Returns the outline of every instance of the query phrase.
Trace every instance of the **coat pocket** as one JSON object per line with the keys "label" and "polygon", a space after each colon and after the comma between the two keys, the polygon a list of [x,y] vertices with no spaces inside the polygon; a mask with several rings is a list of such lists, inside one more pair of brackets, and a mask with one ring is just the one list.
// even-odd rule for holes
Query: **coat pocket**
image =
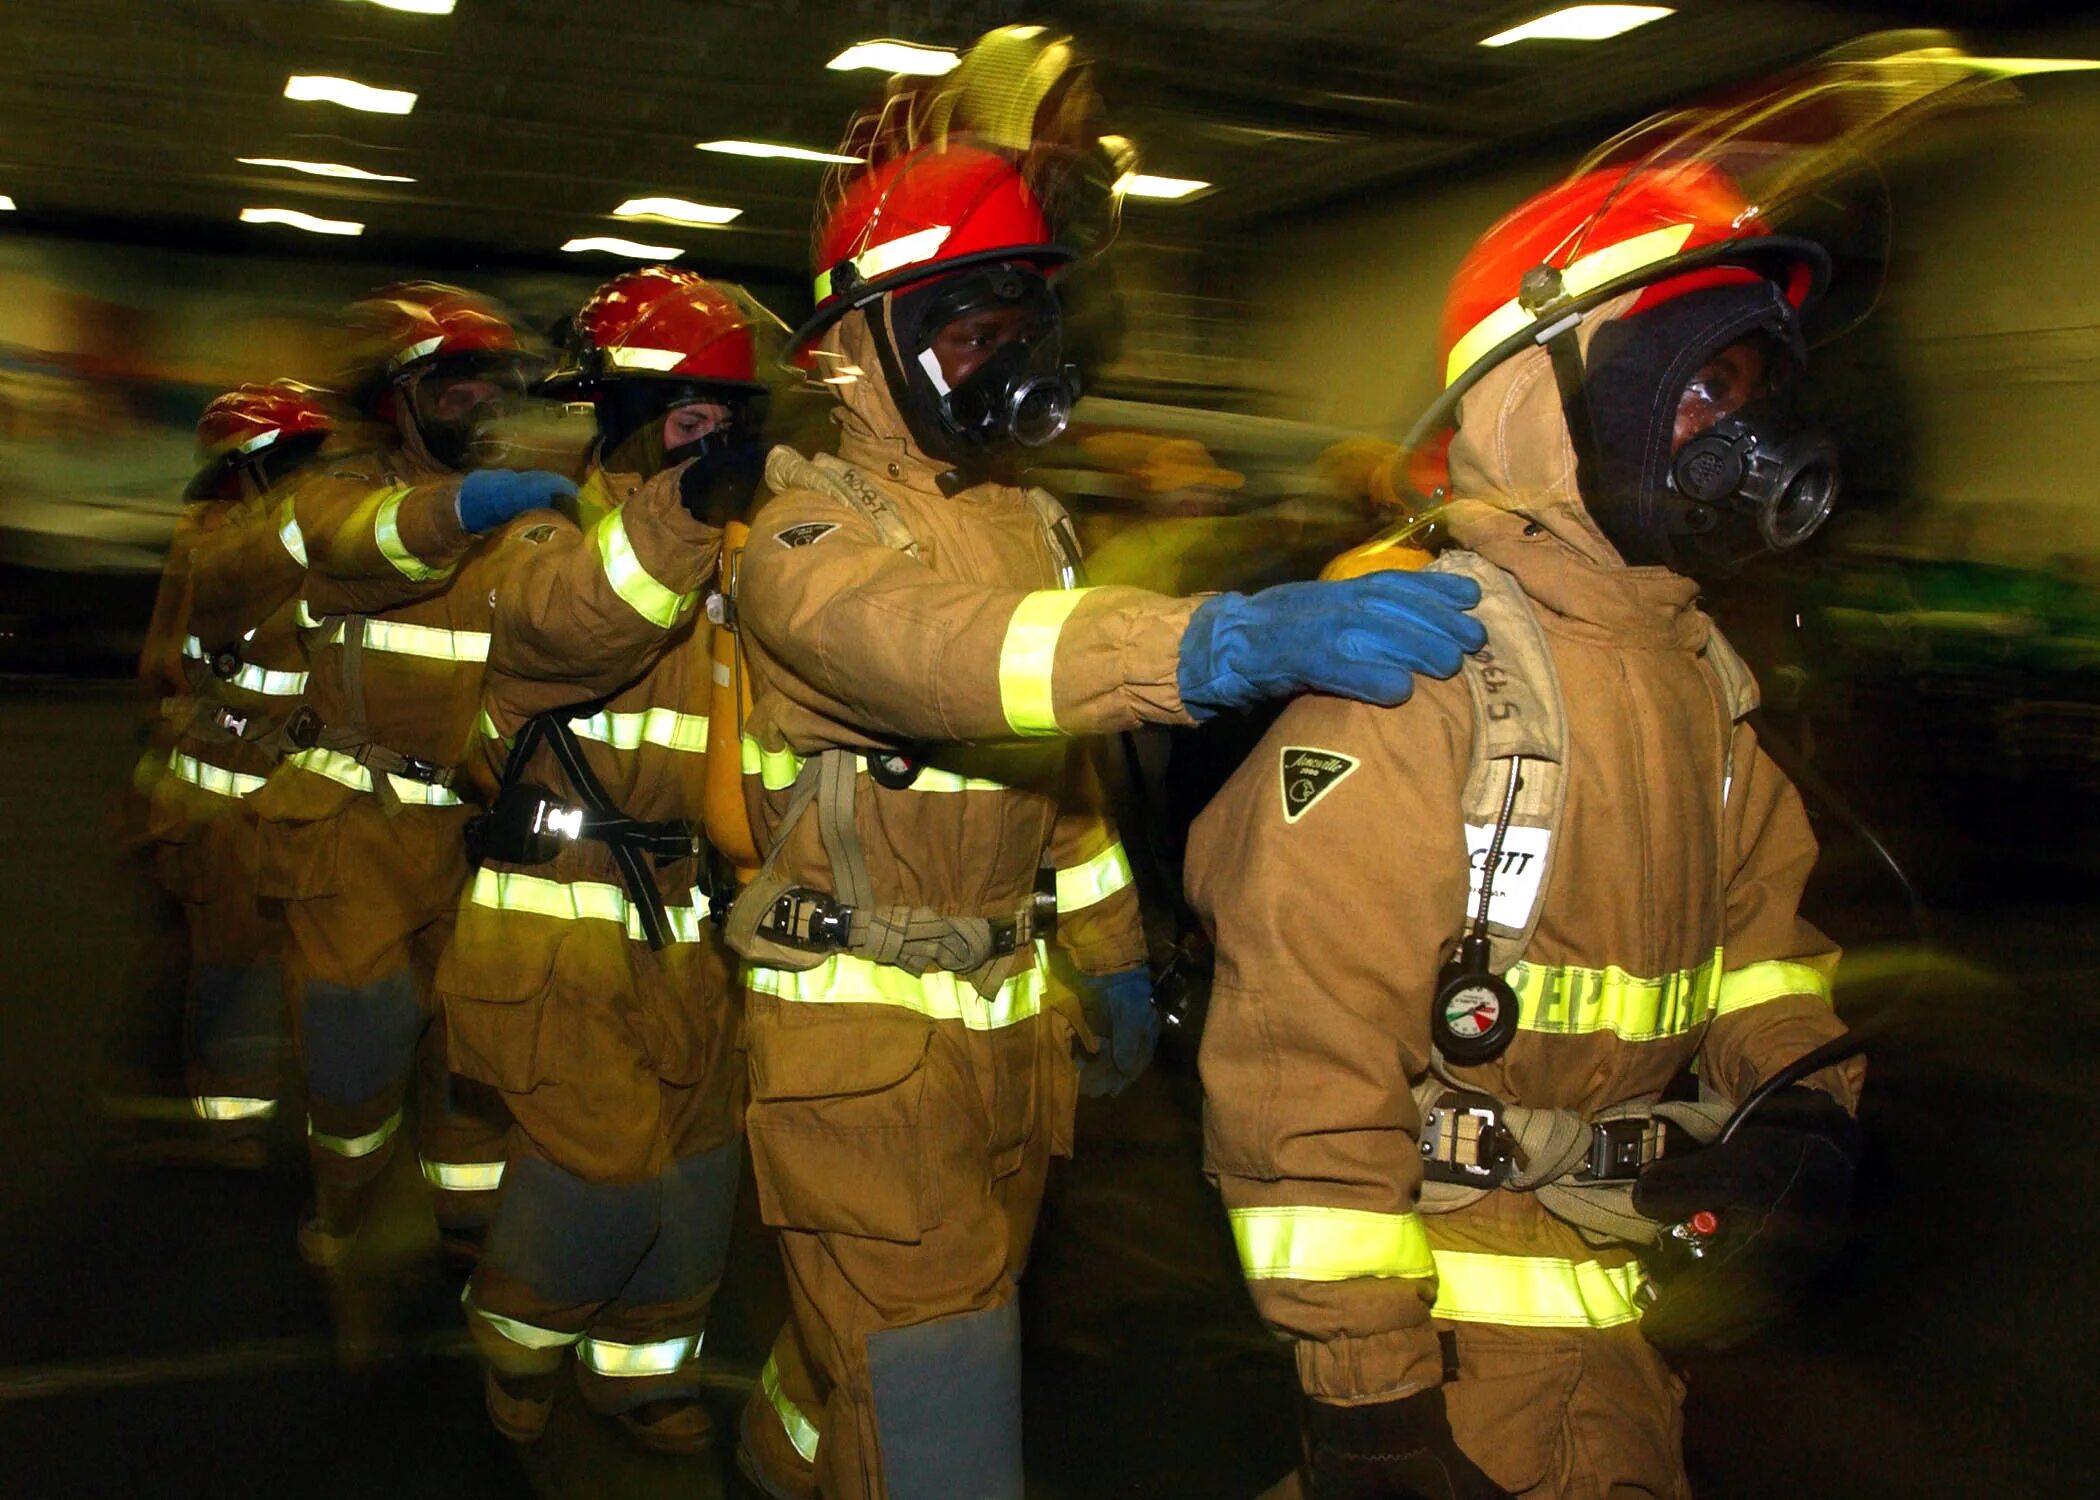
{"label": "coat pocket", "polygon": [[792,1230],[840,1233],[914,1244],[940,1222],[940,1193],[924,1119],[933,1024],[912,1014],[796,1017],[793,1008],[772,1003],[755,1009],[748,1033],[752,1093],[746,1121],[762,1216],[769,1225]]}
{"label": "coat pocket", "polygon": [[524,1093],[541,1083],[557,1081],[559,1059],[540,1043],[556,987],[557,964],[566,933],[538,931],[545,919],[521,919],[469,905],[462,908],[456,929],[438,964],[433,984],[445,1025],[448,1064],[452,1071],[507,1092]]}

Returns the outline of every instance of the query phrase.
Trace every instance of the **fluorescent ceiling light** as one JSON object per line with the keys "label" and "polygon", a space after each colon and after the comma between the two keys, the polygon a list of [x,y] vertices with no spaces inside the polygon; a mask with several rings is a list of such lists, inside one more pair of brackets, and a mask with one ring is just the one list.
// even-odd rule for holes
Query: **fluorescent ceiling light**
{"label": "fluorescent ceiling light", "polygon": [[369,0],[369,3],[391,10],[414,14],[436,16],[448,15],[454,12],[456,0]]}
{"label": "fluorescent ceiling light", "polygon": [[324,219],[295,210],[272,208],[244,208],[240,214],[240,220],[245,223],[263,225],[278,224],[320,234],[351,236],[361,235],[366,227],[362,222]]}
{"label": "fluorescent ceiling light", "polygon": [[1126,172],[1114,185],[1114,193],[1126,197],[1172,201],[1182,199],[1211,186],[1208,181],[1132,172]]}
{"label": "fluorescent ceiling light", "polygon": [[365,181],[407,183],[416,181],[413,177],[391,174],[374,173],[357,167],[342,164],[271,158],[238,158],[241,164],[290,170],[314,176]]}
{"label": "fluorescent ceiling light", "polygon": [[0,211],[15,211],[17,206],[11,196],[5,195],[0,195]]}
{"label": "fluorescent ceiling light", "polygon": [[862,158],[792,146],[744,140],[717,140],[697,144],[697,149],[716,153],[763,159],[779,159],[808,162],[858,164]]}
{"label": "fluorescent ceiling light", "polygon": [[961,59],[954,51],[886,40],[871,40],[850,46],[828,62],[826,68],[833,71],[874,70],[885,73],[942,76],[957,67]]}
{"label": "fluorescent ceiling light", "polygon": [[641,260],[658,261],[673,261],[684,253],[680,247],[646,245],[616,237],[598,236],[571,239],[560,247],[564,252],[580,252],[599,251]]}
{"label": "fluorescent ceiling light", "polygon": [[348,79],[323,75],[293,75],[288,80],[284,92],[286,98],[304,102],[329,102],[365,112],[405,115],[411,112],[418,98],[416,92],[376,88]]}
{"label": "fluorescent ceiling light", "polygon": [[657,196],[631,199],[624,202],[612,211],[614,218],[647,219],[696,226],[719,226],[728,224],[741,215],[742,209],[703,204],[672,197]]}
{"label": "fluorescent ceiling light", "polygon": [[1645,5],[1587,4],[1564,8],[1483,39],[1480,46],[1500,47],[1528,40],[1598,41],[1616,36],[1674,13],[1673,7]]}

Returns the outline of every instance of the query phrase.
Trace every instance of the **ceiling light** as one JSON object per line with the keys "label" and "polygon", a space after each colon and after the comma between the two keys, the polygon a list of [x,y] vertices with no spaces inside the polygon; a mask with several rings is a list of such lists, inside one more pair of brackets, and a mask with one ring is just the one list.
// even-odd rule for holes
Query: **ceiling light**
{"label": "ceiling light", "polygon": [[1483,39],[1480,46],[1500,47],[1528,40],[1596,41],[1616,36],[1674,13],[1673,7],[1645,5],[1587,4],[1564,8]]}
{"label": "ceiling light", "polygon": [[263,225],[278,224],[320,234],[351,236],[361,235],[366,227],[362,222],[324,219],[296,210],[272,208],[244,208],[240,214],[240,220],[245,223]]}
{"label": "ceiling light", "polygon": [[2065,58],[1975,57],[1955,55],[1950,60],[2004,77],[2015,77],[2042,74],[2100,69],[2100,61]]}
{"label": "ceiling light", "polygon": [[824,65],[831,71],[874,70],[886,73],[931,76],[944,75],[959,65],[960,58],[953,50],[925,47],[888,40],[875,40],[853,44]]}
{"label": "ceiling light", "polygon": [[348,79],[323,75],[292,75],[287,82],[283,97],[304,102],[329,102],[366,112],[405,115],[412,111],[418,96],[412,91],[376,88]]}
{"label": "ceiling light", "polygon": [[369,3],[391,10],[420,15],[441,16],[453,13],[457,0],[369,0]]}
{"label": "ceiling light", "polygon": [[703,204],[677,198],[657,196],[631,199],[624,202],[612,211],[614,217],[652,220],[704,227],[726,225],[741,216],[742,209]]}
{"label": "ceiling light", "polygon": [[1113,190],[1118,196],[1171,201],[1186,198],[1212,185],[1207,181],[1132,172],[1126,172],[1114,185]]}
{"label": "ceiling light", "polygon": [[407,183],[416,181],[413,177],[391,174],[374,173],[357,167],[342,164],[271,158],[238,158],[241,164],[290,170],[314,176],[365,181]]}
{"label": "ceiling light", "polygon": [[15,211],[17,206],[11,196],[5,195],[0,195],[0,211]]}
{"label": "ceiling light", "polygon": [[756,158],[828,163],[858,164],[862,158],[779,144],[739,140],[717,140],[697,144],[697,149],[716,153]]}
{"label": "ceiling light", "polygon": [[641,260],[656,261],[673,261],[684,253],[680,247],[646,245],[617,237],[597,236],[570,239],[560,247],[565,252],[599,251]]}

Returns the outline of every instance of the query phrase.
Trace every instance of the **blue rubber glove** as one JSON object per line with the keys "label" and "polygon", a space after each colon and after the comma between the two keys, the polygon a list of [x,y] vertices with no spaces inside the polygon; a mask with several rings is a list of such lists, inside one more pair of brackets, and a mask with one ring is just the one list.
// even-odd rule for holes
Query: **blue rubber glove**
{"label": "blue rubber glove", "polygon": [[1095,1054],[1079,1059],[1079,1088],[1088,1097],[1116,1096],[1138,1078],[1150,1064],[1159,1037],[1160,1021],[1152,999],[1152,979],[1148,968],[1141,966],[1105,975],[1077,975],[1088,1018],[1100,1037]]}
{"label": "blue rubber glove", "polygon": [[548,471],[522,471],[499,469],[481,469],[468,473],[462,481],[456,499],[457,514],[464,529],[471,534],[486,534],[526,511],[553,505],[558,500],[575,498],[578,486],[564,476]]}
{"label": "blue rubber glove", "polygon": [[1416,672],[1447,679],[1458,671],[1464,655],[1485,645],[1485,629],[1465,611],[1479,602],[1478,585],[1458,575],[1426,572],[1380,572],[1353,579],[1283,584],[1246,596],[1226,593],[1206,600],[1193,615],[1182,641],[1178,680],[1184,705],[1196,719],[1309,690],[1388,706],[1408,699]]}

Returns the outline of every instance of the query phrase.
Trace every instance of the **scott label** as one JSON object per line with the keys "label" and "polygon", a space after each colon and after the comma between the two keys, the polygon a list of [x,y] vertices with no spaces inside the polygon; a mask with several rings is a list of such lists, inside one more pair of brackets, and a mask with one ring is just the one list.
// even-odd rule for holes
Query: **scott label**
{"label": "scott label", "polygon": [[1286,747],[1280,751],[1280,787],[1283,811],[1287,824],[1295,824],[1359,766],[1357,759],[1340,753],[1315,747]]}
{"label": "scott label", "polygon": [[[1513,825],[1506,830],[1494,875],[1489,921],[1506,930],[1520,930],[1529,924],[1540,890],[1551,836],[1548,829]],[[1469,858],[1468,922],[1477,912],[1483,876],[1494,835],[1493,824],[1467,825],[1465,829]]]}

